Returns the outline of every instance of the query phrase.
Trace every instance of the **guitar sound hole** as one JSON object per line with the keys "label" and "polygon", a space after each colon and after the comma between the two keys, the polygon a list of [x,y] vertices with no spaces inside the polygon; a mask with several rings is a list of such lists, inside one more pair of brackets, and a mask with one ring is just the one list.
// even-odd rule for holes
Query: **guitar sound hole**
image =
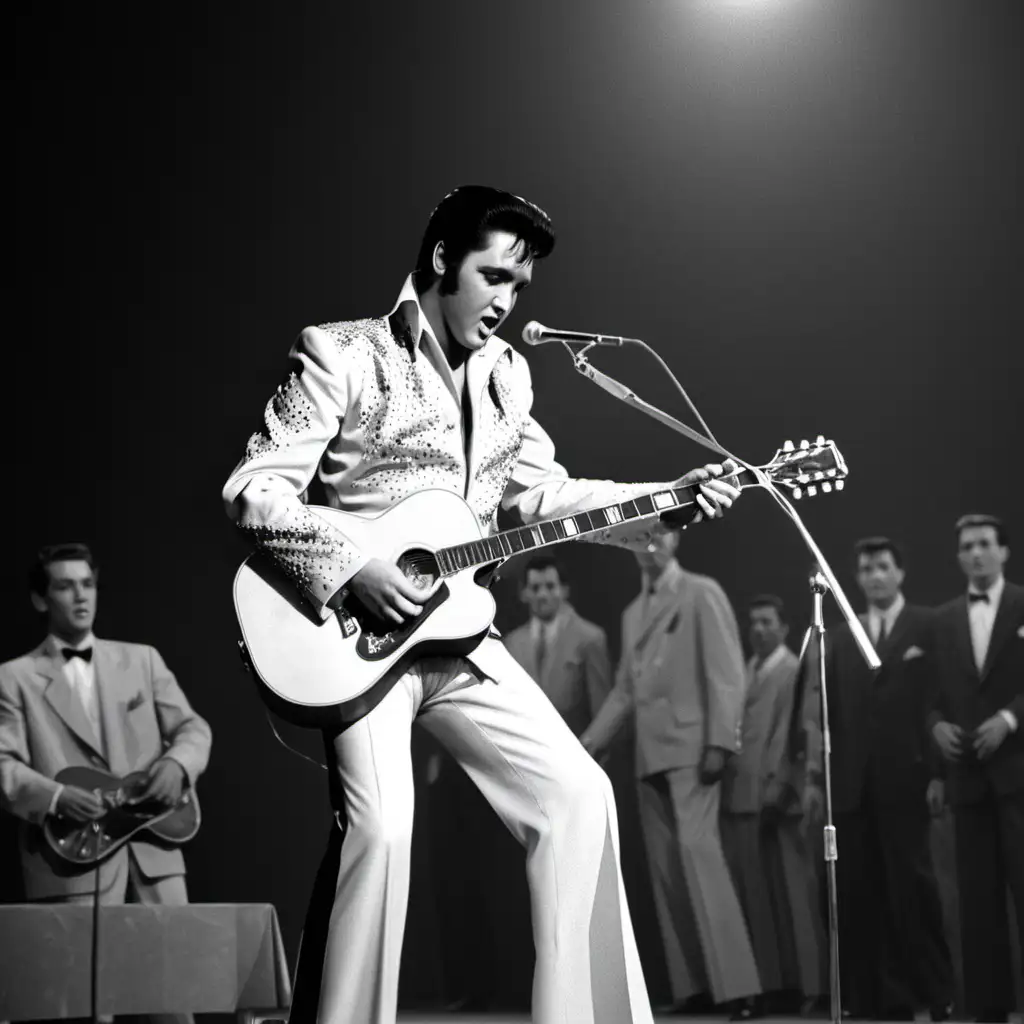
{"label": "guitar sound hole", "polygon": [[413,584],[416,588],[425,590],[431,588],[441,576],[435,557],[431,552],[420,549],[412,549],[405,552],[398,560],[397,565],[402,572]]}

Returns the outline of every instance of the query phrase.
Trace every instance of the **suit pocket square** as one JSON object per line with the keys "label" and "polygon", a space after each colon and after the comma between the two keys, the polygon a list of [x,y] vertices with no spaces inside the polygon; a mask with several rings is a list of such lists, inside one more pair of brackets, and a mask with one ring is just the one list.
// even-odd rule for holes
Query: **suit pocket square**
{"label": "suit pocket square", "polygon": [[129,700],[126,706],[126,711],[130,712],[141,706],[145,703],[145,699],[142,693],[139,692]]}
{"label": "suit pocket square", "polygon": [[1017,628],[1017,636],[1020,638],[1024,638],[1024,625]]}
{"label": "suit pocket square", "polygon": [[911,645],[904,653],[902,661],[909,661],[924,656],[924,651],[916,645]]}

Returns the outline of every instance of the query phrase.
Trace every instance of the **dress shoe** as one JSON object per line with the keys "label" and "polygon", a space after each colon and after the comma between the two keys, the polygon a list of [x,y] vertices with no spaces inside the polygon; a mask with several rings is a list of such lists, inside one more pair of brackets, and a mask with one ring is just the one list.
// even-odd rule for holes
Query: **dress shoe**
{"label": "dress shoe", "polygon": [[936,1005],[931,1007],[929,1012],[931,1021],[941,1024],[943,1022],[949,1021],[952,1015],[953,1007],[953,1003],[947,1003],[943,1005]]}
{"label": "dress shoe", "polygon": [[731,1021],[745,1021],[763,1018],[766,1014],[764,998],[760,996],[752,996],[732,1002]]}

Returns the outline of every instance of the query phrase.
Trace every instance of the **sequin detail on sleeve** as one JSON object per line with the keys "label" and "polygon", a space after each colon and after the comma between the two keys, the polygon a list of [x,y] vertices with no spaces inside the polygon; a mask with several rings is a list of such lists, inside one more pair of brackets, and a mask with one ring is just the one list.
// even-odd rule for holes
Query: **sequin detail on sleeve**
{"label": "sequin detail on sleeve", "polygon": [[258,457],[281,449],[286,443],[288,437],[298,435],[309,427],[313,410],[309,400],[303,392],[296,373],[292,371],[283,383],[278,387],[265,408],[263,430],[255,432],[250,438],[246,446],[245,461],[251,461]]}
{"label": "sequin detail on sleeve", "polygon": [[351,546],[331,524],[305,507],[300,506],[289,510],[271,524],[249,523],[243,520],[238,522],[239,529],[280,568],[297,587],[308,595],[316,604],[321,605],[337,590],[356,557]]}

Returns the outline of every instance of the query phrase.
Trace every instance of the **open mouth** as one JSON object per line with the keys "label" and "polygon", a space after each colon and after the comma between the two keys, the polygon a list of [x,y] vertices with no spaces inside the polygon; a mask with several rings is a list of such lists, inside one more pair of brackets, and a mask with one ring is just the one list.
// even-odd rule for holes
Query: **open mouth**
{"label": "open mouth", "polygon": [[500,322],[500,318],[492,315],[486,315],[481,318],[481,323],[484,327],[488,335],[492,334],[496,329]]}

